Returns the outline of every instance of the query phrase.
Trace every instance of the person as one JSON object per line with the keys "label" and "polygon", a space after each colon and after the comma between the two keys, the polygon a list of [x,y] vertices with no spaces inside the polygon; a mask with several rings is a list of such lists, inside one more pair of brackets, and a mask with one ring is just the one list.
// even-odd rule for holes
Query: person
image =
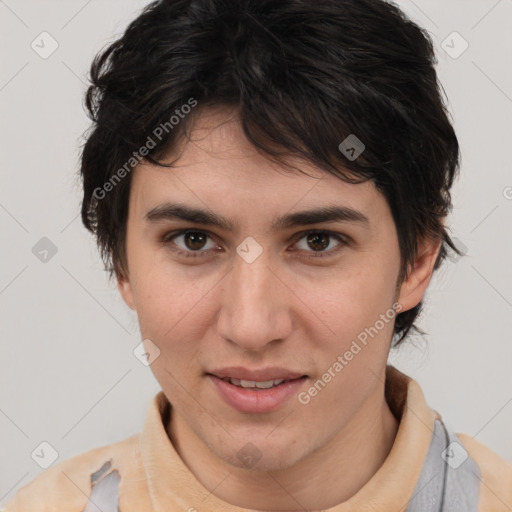
{"label": "person", "polygon": [[162,388],[150,405],[142,431],[126,439],[82,453],[48,469],[17,492],[6,511],[245,511],[499,511],[512,509],[512,467],[496,453],[467,434],[457,434],[444,424],[441,414],[429,406],[417,382],[387,363],[390,348],[400,346],[413,331],[431,277],[455,246],[445,225],[451,206],[450,190],[459,169],[459,147],[438,82],[433,44],[427,32],[407,18],[396,5],[381,0],[164,0],[150,3],[119,38],[93,59],[86,102],[93,124],[82,151],[83,223],[96,237],[104,261],[126,304],[138,314],[142,343],[142,354]]}

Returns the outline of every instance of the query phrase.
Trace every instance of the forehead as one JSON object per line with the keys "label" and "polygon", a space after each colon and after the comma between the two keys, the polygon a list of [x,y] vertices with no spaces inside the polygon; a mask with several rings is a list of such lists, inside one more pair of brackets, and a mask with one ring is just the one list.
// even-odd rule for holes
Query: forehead
{"label": "forehead", "polygon": [[176,201],[187,201],[195,205],[215,209],[229,209],[229,204],[236,204],[235,211],[250,210],[255,214],[271,211],[313,208],[322,205],[338,204],[361,211],[367,216],[383,213],[387,206],[385,199],[377,190],[372,182],[350,184],[303,159],[286,157],[286,166],[276,163],[252,145],[245,136],[238,117],[227,109],[209,109],[202,112],[196,119],[190,131],[190,137],[179,141],[175,148],[166,155],[163,161],[174,163],[172,168],[161,167],[148,163],[139,164],[133,172],[131,201],[134,208],[146,210],[163,202]]}

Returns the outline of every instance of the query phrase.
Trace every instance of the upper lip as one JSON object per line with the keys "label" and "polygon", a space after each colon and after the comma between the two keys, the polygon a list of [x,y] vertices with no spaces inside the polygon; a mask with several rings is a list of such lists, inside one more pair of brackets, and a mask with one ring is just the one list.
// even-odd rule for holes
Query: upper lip
{"label": "upper lip", "polygon": [[286,380],[291,380],[305,376],[305,374],[278,367],[271,367],[259,369],[250,369],[242,367],[224,367],[226,368],[216,369],[209,372],[208,373],[220,378],[232,378],[242,380],[262,382],[281,379]]}

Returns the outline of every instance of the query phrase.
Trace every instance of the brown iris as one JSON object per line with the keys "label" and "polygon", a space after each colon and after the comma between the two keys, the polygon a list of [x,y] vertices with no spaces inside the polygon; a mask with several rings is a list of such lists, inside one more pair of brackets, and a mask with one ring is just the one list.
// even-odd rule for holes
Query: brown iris
{"label": "brown iris", "polygon": [[188,249],[193,250],[197,250],[203,248],[205,244],[207,239],[207,235],[203,233],[191,231],[184,234],[184,240],[186,245]]}
{"label": "brown iris", "polygon": [[325,233],[310,233],[307,238],[307,242],[310,247],[316,251],[324,250],[329,244],[329,235]]}

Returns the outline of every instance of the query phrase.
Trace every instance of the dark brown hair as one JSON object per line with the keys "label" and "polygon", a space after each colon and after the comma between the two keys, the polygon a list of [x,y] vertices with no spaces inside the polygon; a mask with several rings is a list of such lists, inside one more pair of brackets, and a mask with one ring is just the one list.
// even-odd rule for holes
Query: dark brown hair
{"label": "dark brown hair", "polygon": [[[450,190],[459,165],[459,146],[444,103],[435,69],[436,60],[430,35],[407,18],[393,3],[377,0],[163,0],[149,4],[120,37],[96,56],[91,68],[86,104],[93,123],[82,152],[81,171],[84,191],[81,220],[95,236],[109,272],[123,272],[124,243],[132,169],[142,158],[163,166],[162,157],[190,128],[196,115],[209,105],[235,107],[247,139],[259,150],[277,161],[293,154],[349,182],[372,181],[388,202],[397,228],[403,279],[414,260],[419,240],[427,236],[443,241],[435,268],[442,262],[450,249],[458,252],[442,223],[451,208]],[[423,305],[397,315],[395,325],[395,347],[406,337]],[[340,143],[352,134],[366,146],[358,158],[347,158]]]}

